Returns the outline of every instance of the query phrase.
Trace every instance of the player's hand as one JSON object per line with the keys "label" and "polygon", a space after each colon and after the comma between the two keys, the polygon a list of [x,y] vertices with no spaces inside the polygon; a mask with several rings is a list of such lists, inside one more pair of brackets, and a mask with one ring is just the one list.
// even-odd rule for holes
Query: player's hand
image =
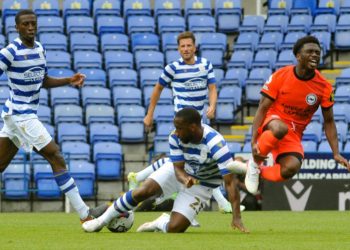
{"label": "player's hand", "polygon": [[253,158],[256,163],[260,163],[264,161],[267,157],[268,156],[264,156],[260,155],[260,152],[258,147],[256,143],[252,145],[252,152]]}
{"label": "player's hand", "polygon": [[73,86],[78,87],[82,87],[84,83],[84,81],[86,77],[86,75],[79,73],[74,74],[71,78],[70,83]]}
{"label": "player's hand", "polygon": [[207,109],[206,115],[208,119],[213,119],[215,116],[215,108],[211,106],[210,105]]}
{"label": "player's hand", "polygon": [[191,176],[187,176],[184,182],[185,187],[188,188],[193,187],[191,186],[195,185],[199,184],[199,180],[196,179]]}
{"label": "player's hand", "polygon": [[337,160],[335,161],[339,163],[348,169],[349,172],[350,170],[350,165],[348,161],[343,157],[339,154],[335,155],[334,154],[334,159]]}
{"label": "player's hand", "polygon": [[146,133],[151,132],[153,123],[153,118],[147,114],[144,118],[143,123],[144,121],[145,131],[148,132]]}
{"label": "player's hand", "polygon": [[243,233],[250,233],[250,231],[246,228],[245,227],[243,224],[243,223],[240,217],[235,217],[237,218],[234,218],[231,225],[233,229],[237,229]]}

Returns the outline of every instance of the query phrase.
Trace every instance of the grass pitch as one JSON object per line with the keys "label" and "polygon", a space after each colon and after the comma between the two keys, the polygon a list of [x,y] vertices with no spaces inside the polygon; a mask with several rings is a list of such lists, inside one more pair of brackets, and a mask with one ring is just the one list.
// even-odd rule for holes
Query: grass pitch
{"label": "grass pitch", "polygon": [[231,215],[217,212],[203,212],[199,214],[198,220],[201,224],[201,228],[190,228],[185,234],[139,233],[135,232],[138,226],[147,221],[155,219],[160,213],[150,212],[146,213],[136,212],[134,227],[128,233],[112,233],[105,229],[98,233],[89,234],[82,231],[76,214],[52,213],[0,213],[0,249],[114,249],[150,249],[154,250],[163,249],[213,249],[217,250],[232,249],[240,250],[245,249],[284,249],[300,249],[317,250],[324,249],[331,250],[336,249],[343,250],[350,249],[350,212],[321,212],[311,211],[313,212],[243,212],[243,219],[245,224],[250,230],[251,234],[243,234],[230,228]]}

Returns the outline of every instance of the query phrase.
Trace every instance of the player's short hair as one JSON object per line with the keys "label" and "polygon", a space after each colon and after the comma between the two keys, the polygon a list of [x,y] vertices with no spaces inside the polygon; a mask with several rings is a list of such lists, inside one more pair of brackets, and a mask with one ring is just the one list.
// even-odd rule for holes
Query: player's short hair
{"label": "player's short hair", "polygon": [[189,31],[185,31],[185,32],[180,33],[177,38],[177,43],[179,46],[180,40],[189,38],[192,39],[194,45],[195,43],[195,37],[193,33]]}
{"label": "player's short hair", "polygon": [[185,107],[187,108],[184,108],[178,112],[176,113],[175,117],[183,119],[183,121],[187,124],[193,124],[193,123],[199,126],[201,126],[201,117],[199,113],[196,109],[189,107]]}
{"label": "player's short hair", "polygon": [[316,37],[312,36],[308,35],[310,36],[305,36],[297,40],[293,47],[293,54],[296,56],[302,48],[306,43],[313,43],[318,45],[321,50],[321,46],[318,39]]}
{"label": "player's short hair", "polygon": [[34,15],[36,16],[35,12],[33,10],[29,9],[25,9],[20,11],[16,14],[15,19],[15,23],[18,24],[19,24],[20,17],[24,15]]}

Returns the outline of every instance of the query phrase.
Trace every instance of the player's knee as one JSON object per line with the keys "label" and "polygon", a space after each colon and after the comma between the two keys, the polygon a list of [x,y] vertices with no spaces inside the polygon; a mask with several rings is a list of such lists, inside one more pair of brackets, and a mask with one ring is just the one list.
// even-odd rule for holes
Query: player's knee
{"label": "player's knee", "polygon": [[298,171],[299,170],[298,166],[286,164],[286,165],[281,168],[281,176],[285,179],[289,179],[293,177]]}
{"label": "player's knee", "polygon": [[271,128],[271,130],[273,134],[276,138],[281,139],[288,133],[288,127],[284,122],[280,121],[279,122],[275,122]]}
{"label": "player's knee", "polygon": [[151,182],[147,180],[144,184],[137,188],[133,191],[133,197],[136,201],[140,202],[146,199],[159,194],[159,190],[158,185],[154,185],[153,180]]}
{"label": "player's knee", "polygon": [[185,226],[175,222],[169,221],[168,225],[167,226],[167,233],[182,233],[186,231],[187,227],[185,227]]}

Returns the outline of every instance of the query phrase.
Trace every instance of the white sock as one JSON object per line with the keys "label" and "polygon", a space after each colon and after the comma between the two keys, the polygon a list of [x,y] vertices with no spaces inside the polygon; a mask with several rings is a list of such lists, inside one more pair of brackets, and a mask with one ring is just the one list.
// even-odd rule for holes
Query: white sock
{"label": "white sock", "polygon": [[75,187],[73,188],[67,192],[65,194],[69,200],[72,206],[77,212],[79,215],[81,219],[85,219],[88,215],[89,211],[89,208],[82,199],[79,193],[79,191],[77,187]]}
{"label": "white sock", "polygon": [[223,195],[220,189],[220,187],[216,187],[218,188],[213,189],[213,196],[214,198],[217,202],[220,207],[224,207],[228,202],[224,196]]}
{"label": "white sock", "polygon": [[231,173],[238,174],[246,174],[247,168],[247,164],[240,161],[236,161],[236,160],[234,161],[230,164],[227,166],[227,168]]}
{"label": "white sock", "polygon": [[142,170],[136,173],[136,181],[139,182],[137,183],[142,182],[150,176],[148,175],[150,175],[155,171],[152,165],[149,165],[149,166]]}
{"label": "white sock", "polygon": [[170,216],[161,216],[163,217],[159,218],[159,220],[157,224],[157,228],[164,233],[167,233],[167,226],[170,220]]}
{"label": "white sock", "polygon": [[110,221],[118,215],[120,214],[119,212],[115,210],[114,206],[114,202],[99,218],[98,216],[98,220],[104,225],[108,224]]}

